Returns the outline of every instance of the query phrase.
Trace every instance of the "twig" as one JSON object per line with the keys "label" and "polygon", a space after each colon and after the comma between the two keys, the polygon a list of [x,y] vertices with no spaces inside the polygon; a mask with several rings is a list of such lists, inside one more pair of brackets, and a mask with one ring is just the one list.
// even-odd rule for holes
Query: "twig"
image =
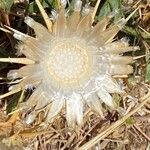
{"label": "twig", "polygon": [[140,7],[137,7],[125,20],[125,22],[129,22],[128,21],[136,12],[139,8]]}
{"label": "twig", "polygon": [[150,137],[149,137],[136,125],[133,126],[146,138],[150,143]]}
{"label": "twig", "polygon": [[139,56],[133,57],[133,60],[136,60],[141,58],[146,57],[146,55],[143,55]]}
{"label": "twig", "polygon": [[36,132],[38,131],[35,132],[31,132],[23,131],[17,134],[24,138],[31,138],[42,135],[47,134],[54,133],[51,131],[42,131]]}
{"label": "twig", "polygon": [[5,62],[16,63],[28,65],[30,64],[34,64],[35,62],[34,61],[27,58],[0,58],[0,62]]}
{"label": "twig", "polygon": [[7,129],[8,126],[12,126],[12,123],[13,125],[16,121],[19,115],[19,112],[17,112],[13,114],[8,121],[4,122],[0,122],[0,127],[6,127]]}
{"label": "twig", "polygon": [[2,95],[0,95],[0,99],[2,99],[9,96],[14,94],[22,90],[20,89],[22,88],[18,88],[13,90],[12,90]]}
{"label": "twig", "polygon": [[102,0],[97,0],[96,4],[94,8],[94,10],[92,16],[92,24],[94,21],[94,19],[98,8],[101,1]]}
{"label": "twig", "polygon": [[4,28],[1,28],[0,26],[0,30],[5,32],[8,33],[12,34],[12,32]]}
{"label": "twig", "polygon": [[115,75],[112,77],[117,78],[128,78],[128,75]]}
{"label": "twig", "polygon": [[90,132],[99,124],[99,120],[97,123],[93,125],[90,129],[83,137],[78,144],[77,143],[75,150],[78,146],[79,147],[80,144],[84,141],[88,134],[90,134]]}
{"label": "twig", "polygon": [[43,17],[49,31],[50,32],[52,32],[52,21],[51,23],[50,19],[44,9],[39,0],[35,0],[36,4],[37,4],[40,11]]}
{"label": "twig", "polygon": [[148,32],[144,29],[138,25],[139,28],[149,36],[150,36],[150,33]]}
{"label": "twig", "polygon": [[34,38],[30,36],[21,32],[10,27],[6,25],[4,25],[4,26],[15,33],[16,33],[25,37],[29,37]]}

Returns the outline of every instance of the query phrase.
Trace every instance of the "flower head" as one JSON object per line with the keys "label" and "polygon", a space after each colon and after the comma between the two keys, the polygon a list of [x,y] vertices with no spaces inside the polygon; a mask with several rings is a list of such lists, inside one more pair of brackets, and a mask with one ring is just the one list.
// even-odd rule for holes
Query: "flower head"
{"label": "flower head", "polygon": [[[35,38],[17,33],[13,34],[15,38],[21,41],[18,45],[18,50],[28,58],[34,61],[36,63],[24,66],[17,70],[11,70],[8,74],[9,79],[23,78],[14,88],[19,86],[24,89],[32,87],[36,87],[33,93],[27,101],[25,106],[29,109],[35,106],[31,118],[42,108],[46,106],[48,110],[46,120],[51,122],[64,107],[66,111],[66,117],[68,125],[74,127],[76,124],[81,125],[83,121],[83,113],[85,112],[86,106],[91,107],[92,110],[103,116],[102,107],[102,102],[112,109],[116,109],[115,103],[113,101],[111,93],[122,93],[123,91],[113,77],[115,75],[125,75],[130,74],[134,71],[130,65],[133,61],[132,57],[121,55],[125,52],[133,50],[135,48],[129,46],[126,40],[113,41],[115,36],[121,28],[125,21],[121,21],[113,25],[108,25],[111,18],[110,16],[104,18],[94,26],[92,26],[92,22],[91,11],[86,11],[86,13],[81,13],[82,2],[78,0],[75,2],[74,11],[66,17],[64,8],[61,8],[57,15],[52,27],[52,32],[50,32],[42,25],[36,22],[30,17],[25,17],[25,23],[29,26],[34,29],[36,36]],[[30,119],[26,122],[30,122]]]}

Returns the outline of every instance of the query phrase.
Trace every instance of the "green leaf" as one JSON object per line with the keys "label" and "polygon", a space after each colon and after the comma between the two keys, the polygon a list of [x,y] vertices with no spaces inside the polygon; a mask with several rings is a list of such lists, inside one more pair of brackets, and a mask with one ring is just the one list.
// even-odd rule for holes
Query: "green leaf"
{"label": "green leaf", "polygon": [[4,10],[4,11],[8,11],[9,12],[14,2],[14,0],[0,0],[0,8]]}
{"label": "green leaf", "polygon": [[118,108],[120,106],[121,98],[119,94],[114,93],[113,95],[112,93],[113,99],[115,102],[115,103],[117,106]]}
{"label": "green leaf", "polygon": [[[58,0],[50,0],[51,2],[51,4],[54,9],[58,9],[59,5],[58,7]],[[45,1],[46,1],[47,0],[45,0]]]}
{"label": "green leaf", "polygon": [[131,27],[130,27],[126,25],[125,27],[124,25],[123,32],[124,32],[129,35],[131,35],[137,37],[137,38],[141,37],[145,39],[145,40],[149,40],[150,38],[150,36],[144,32],[139,30],[140,29],[138,29],[134,27],[135,28]]}
{"label": "green leaf", "polygon": [[124,32],[130,35],[137,37],[141,36],[140,35],[133,27],[125,26],[123,29]]}
{"label": "green leaf", "polygon": [[150,81],[150,63],[148,63],[146,69],[146,74],[145,81],[148,82]]}
{"label": "green leaf", "polygon": [[21,92],[20,92],[16,94],[15,94],[8,103],[6,109],[6,113],[8,114],[15,110],[18,103],[19,99],[21,95]]}
{"label": "green leaf", "polygon": [[34,13],[39,11],[39,10],[35,2],[31,2],[28,6],[27,10],[28,10],[29,13]]}
{"label": "green leaf", "polygon": [[121,11],[121,1],[123,0],[106,0],[106,1],[103,5],[99,12],[98,16],[97,17],[98,20],[102,19],[105,15],[106,16],[112,12],[117,10],[119,12],[115,15],[114,20],[118,20],[123,17],[123,13]]}
{"label": "green leaf", "polygon": [[132,125],[136,122],[135,121],[133,117],[129,117],[126,121],[126,122],[128,125]]}

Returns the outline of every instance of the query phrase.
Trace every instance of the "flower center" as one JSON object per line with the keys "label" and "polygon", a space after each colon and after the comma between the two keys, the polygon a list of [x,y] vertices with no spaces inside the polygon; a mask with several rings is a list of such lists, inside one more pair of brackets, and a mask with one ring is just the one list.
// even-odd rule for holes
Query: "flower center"
{"label": "flower center", "polygon": [[80,83],[80,80],[84,79],[88,74],[90,67],[90,62],[89,55],[87,51],[87,50],[76,44],[77,45],[70,43],[67,42],[67,43],[56,44],[58,45],[54,47],[50,53],[50,54],[49,70],[50,74],[55,81],[59,82],[60,85],[72,85]]}

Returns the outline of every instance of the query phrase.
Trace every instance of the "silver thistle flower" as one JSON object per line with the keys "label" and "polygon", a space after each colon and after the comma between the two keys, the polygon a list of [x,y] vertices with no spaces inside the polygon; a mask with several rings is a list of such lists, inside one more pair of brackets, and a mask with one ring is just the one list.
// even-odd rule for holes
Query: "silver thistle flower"
{"label": "silver thistle flower", "polygon": [[119,86],[113,76],[116,75],[125,75],[133,73],[133,69],[130,65],[133,61],[132,57],[128,56],[122,56],[123,52],[131,51],[135,48],[130,46],[125,40],[113,41],[113,39],[123,25],[122,21],[110,26],[107,28],[110,20],[109,16],[104,18],[93,27],[91,19],[91,12],[83,16],[80,14],[82,4],[81,0],[77,0],[74,7],[74,12],[69,16],[65,17],[64,8],[61,9],[52,27],[52,31],[51,33],[42,25],[36,22],[30,17],[25,17],[25,23],[35,30],[36,38],[35,38],[17,33],[13,34],[15,38],[22,42],[18,45],[18,50],[28,58],[35,62],[32,64],[26,65],[17,70],[11,70],[8,74],[9,79],[23,78],[17,85],[13,86],[13,89],[20,87],[23,89],[29,88],[32,86],[37,87],[26,103],[26,108],[29,109],[34,106],[35,106],[34,110],[32,114],[34,117],[30,116],[28,122],[32,122],[31,118],[35,118],[35,115],[42,107],[47,107],[48,111],[46,119],[50,123],[64,107],[65,109],[68,126],[75,127],[75,125],[82,125],[83,121],[83,114],[87,106],[89,107],[103,117],[102,106],[102,102],[112,109],[116,109],[115,103],[113,101],[111,93],[122,93],[123,91]]}

